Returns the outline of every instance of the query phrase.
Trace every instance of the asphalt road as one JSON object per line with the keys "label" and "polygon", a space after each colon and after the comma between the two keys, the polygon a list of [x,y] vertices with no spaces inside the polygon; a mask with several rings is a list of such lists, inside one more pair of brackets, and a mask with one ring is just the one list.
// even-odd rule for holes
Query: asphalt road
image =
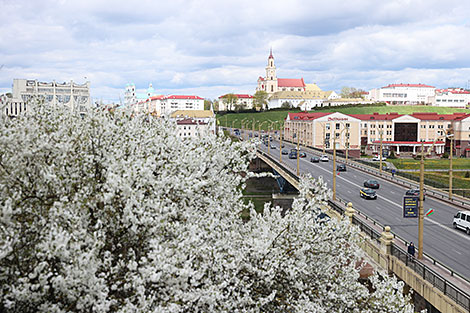
{"label": "asphalt road", "polygon": [[[409,189],[347,166],[347,171],[337,175],[336,184],[337,197],[352,203],[354,208],[384,225],[390,226],[393,232],[408,241],[412,241],[418,246],[418,218],[404,218],[402,206],[404,193]],[[452,225],[453,217],[460,208],[433,198],[427,195],[424,204],[424,212],[433,207],[435,214],[424,218],[424,237],[423,242],[424,252],[470,280],[470,236],[460,230],[453,229]],[[310,173],[315,177],[322,176],[328,187],[332,189],[333,161],[330,157],[329,162],[311,163],[310,159],[313,154],[311,150],[302,148],[301,151],[307,152],[307,158],[300,158],[300,173]],[[359,191],[363,186],[363,182],[368,179],[375,179],[380,183],[380,187],[377,191],[377,200],[367,200],[360,197]],[[293,169],[297,168],[297,159],[288,159],[288,155],[282,155],[282,163]],[[277,149],[270,149],[270,155],[279,161],[279,142],[271,141]],[[259,148],[267,153],[268,148],[262,143]],[[289,151],[294,145],[283,142]]]}

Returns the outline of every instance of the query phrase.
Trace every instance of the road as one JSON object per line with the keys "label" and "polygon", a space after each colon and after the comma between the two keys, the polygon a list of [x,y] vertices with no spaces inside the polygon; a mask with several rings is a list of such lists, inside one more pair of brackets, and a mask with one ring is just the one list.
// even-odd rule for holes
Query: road
{"label": "road", "polygon": [[[400,186],[394,183],[379,178],[354,168],[347,167],[347,171],[337,175],[336,184],[337,197],[352,203],[354,208],[384,225],[390,226],[393,232],[408,241],[412,241],[418,245],[418,218],[404,218],[402,209],[403,197],[408,188]],[[435,214],[424,218],[424,237],[423,241],[424,252],[470,280],[470,236],[460,230],[453,229],[452,224],[453,217],[460,208],[433,198],[427,195],[424,205],[425,212],[433,207]],[[331,189],[332,182],[333,161],[316,163],[311,163],[310,158],[313,154],[311,150],[302,147],[301,151],[307,152],[307,158],[300,158],[300,173],[310,173],[315,177],[323,176],[324,180]],[[377,191],[378,200],[366,200],[360,197],[359,191],[363,186],[364,181],[373,178],[380,182],[380,187]],[[282,155],[282,164],[286,165],[292,169],[297,169],[297,159],[289,159],[287,155]],[[270,149],[270,155],[279,161],[279,142],[271,141],[277,149]],[[263,144],[259,148],[267,153],[268,148]],[[295,145],[283,142],[289,150]]]}

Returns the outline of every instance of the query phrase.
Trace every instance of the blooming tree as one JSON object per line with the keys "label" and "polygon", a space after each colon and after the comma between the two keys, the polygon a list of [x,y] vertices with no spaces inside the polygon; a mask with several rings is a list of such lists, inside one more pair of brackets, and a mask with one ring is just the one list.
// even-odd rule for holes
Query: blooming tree
{"label": "blooming tree", "polygon": [[[371,277],[372,291],[358,281],[359,274],[355,264],[361,257],[358,247],[358,231],[342,221],[317,219],[329,195],[324,182],[307,177],[302,178],[300,194],[284,217],[280,208],[267,206],[260,215],[241,199],[246,176],[239,174],[248,171],[248,162],[255,156],[253,143],[233,143],[226,138],[210,135],[181,140],[170,122],[146,116],[131,116],[125,113],[98,112],[82,116],[44,106],[15,119],[0,117],[0,292],[0,311],[11,312],[352,312],[414,312],[408,297],[402,294],[403,284],[386,276]],[[250,219],[242,222],[241,211],[251,209]]]}

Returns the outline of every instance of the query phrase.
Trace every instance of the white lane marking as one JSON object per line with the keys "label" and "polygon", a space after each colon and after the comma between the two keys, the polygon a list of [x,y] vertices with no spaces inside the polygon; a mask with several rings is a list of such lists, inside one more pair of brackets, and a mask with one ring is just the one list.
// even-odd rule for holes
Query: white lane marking
{"label": "white lane marking", "polygon": [[[446,230],[451,231],[455,234],[466,240],[470,240],[469,236],[461,234],[454,229],[450,228],[449,227],[439,223],[429,218],[425,220],[428,221]],[[388,202],[397,207],[402,208],[402,206],[382,196],[381,197],[377,199],[382,199]],[[342,179],[348,183],[349,183],[359,188],[363,187],[350,181],[338,175],[337,178]],[[331,172],[315,164],[311,164],[313,165],[329,173]]]}
{"label": "white lane marking", "polygon": [[390,193],[395,194],[395,192],[391,190],[390,189]]}

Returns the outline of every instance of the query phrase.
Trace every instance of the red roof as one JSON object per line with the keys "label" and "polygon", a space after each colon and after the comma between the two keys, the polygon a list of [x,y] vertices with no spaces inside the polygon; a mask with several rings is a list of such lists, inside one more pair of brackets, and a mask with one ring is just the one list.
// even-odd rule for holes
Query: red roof
{"label": "red roof", "polygon": [[204,99],[198,96],[184,95],[168,95],[170,96],[165,96],[164,99],[189,99],[204,100]]}
{"label": "red roof", "polygon": [[260,76],[259,79],[259,80],[264,81],[264,78]]}
{"label": "red roof", "polygon": [[334,112],[321,112],[309,113],[302,112],[298,113],[288,113],[289,119],[292,120],[312,120],[328,115],[332,114]]}
{"label": "red roof", "polygon": [[205,125],[208,123],[203,122],[199,122],[195,120],[188,118],[189,119],[185,119],[177,121],[177,125]]}
{"label": "red roof", "polygon": [[404,87],[410,87],[427,88],[436,88],[433,86],[422,84],[390,84],[387,86],[381,88],[387,88]]}
{"label": "red roof", "polygon": [[[438,114],[434,112],[418,112],[409,115],[413,117],[422,120],[444,120],[448,121],[457,120],[461,120],[465,118],[470,117],[470,113]],[[376,113],[370,114],[344,114],[364,121],[373,120],[393,120],[399,117],[403,116],[403,114],[399,114],[395,112],[383,114]],[[335,112],[316,112],[312,113],[300,112],[298,113],[288,113],[289,119],[292,120],[313,120],[333,113]]]}
{"label": "red roof", "polygon": [[301,87],[305,88],[305,84],[303,78],[299,79],[291,79],[279,78],[277,79],[278,83],[278,87]]}
{"label": "red roof", "polygon": [[402,114],[399,114],[395,112],[390,112],[392,113],[381,114],[377,113],[369,114],[352,114],[350,115],[361,120],[392,120],[398,117],[402,116]]}
{"label": "red roof", "polygon": [[440,93],[444,93],[461,94],[470,94],[470,91],[458,89],[437,89],[436,92]]}
{"label": "red roof", "polygon": [[[427,141],[423,142],[419,141],[382,141],[382,145],[383,144],[434,144],[432,143],[439,144],[444,144],[444,141],[440,140],[439,140],[435,142],[433,141]],[[372,142],[375,143],[379,143],[381,142],[380,140],[376,140]]]}

